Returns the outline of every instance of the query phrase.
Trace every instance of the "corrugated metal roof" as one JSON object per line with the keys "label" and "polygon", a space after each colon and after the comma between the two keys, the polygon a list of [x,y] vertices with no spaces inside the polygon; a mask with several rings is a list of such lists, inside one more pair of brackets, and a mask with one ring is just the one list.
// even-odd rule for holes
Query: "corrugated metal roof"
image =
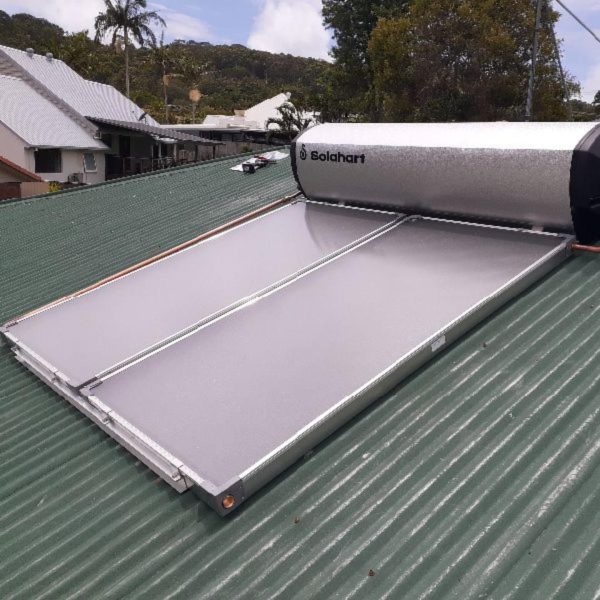
{"label": "corrugated metal roof", "polygon": [[102,149],[106,150],[106,146],[97,140],[50,101],[39,94],[34,90],[23,80],[8,76],[0,75],[0,121],[21,138],[30,146],[91,149]]}
{"label": "corrugated metal roof", "polygon": [[[180,496],[19,365],[5,348],[0,351],[0,574],[0,597],[13,598],[382,598],[594,598],[600,592],[600,374],[600,258],[585,256],[573,259],[441,355],[249,501],[232,518],[222,519],[190,494]],[[294,190],[288,160],[248,176],[228,171],[237,158],[101,185],[64,194],[0,206],[0,321],[28,310]]]}
{"label": "corrugated metal roof", "polygon": [[[143,111],[135,104],[112,86],[90,81],[83,78],[61,60],[54,58],[50,59],[40,55],[34,54],[30,55],[26,52],[0,45],[0,50],[54,94],[63,100],[80,114],[86,117],[109,119],[132,122],[137,122]],[[149,125],[159,125],[156,121],[148,115],[144,118]]]}
{"label": "corrugated metal roof", "polygon": [[196,143],[200,145],[215,146],[221,143],[212,141],[206,138],[180,132],[167,126],[154,126],[141,122],[132,123],[134,122],[119,121],[107,119],[91,119],[97,123],[113,126],[117,128],[123,128],[131,131],[143,133],[166,139],[173,139],[179,141],[187,141]]}

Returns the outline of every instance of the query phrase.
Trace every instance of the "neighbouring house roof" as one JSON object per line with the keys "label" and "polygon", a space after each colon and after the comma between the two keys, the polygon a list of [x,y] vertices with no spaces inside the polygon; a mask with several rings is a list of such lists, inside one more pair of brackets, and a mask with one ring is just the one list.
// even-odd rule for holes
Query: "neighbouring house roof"
{"label": "neighbouring house roof", "polygon": [[24,80],[0,74],[0,121],[24,141],[26,145],[33,147],[46,147],[106,150],[106,146],[94,137],[52,102],[38,93]]}
{"label": "neighbouring house roof", "polygon": [[162,139],[193,142],[199,145],[215,146],[221,143],[213,141],[198,136],[184,133],[171,129],[167,126],[155,126],[140,122],[131,122],[94,118],[92,122],[114,127],[118,129],[126,129],[130,131],[147,134]]}
{"label": "neighbouring house roof", "polygon": [[[61,60],[36,54],[28,54],[27,52],[0,45],[0,50],[21,68],[47,88],[52,93],[63,100],[81,115],[85,117],[133,122],[137,122],[139,118],[143,113],[142,109],[112,86],[87,80],[82,77]],[[159,123],[146,114],[145,120],[147,124],[155,126]]]}
{"label": "neighbouring house roof", "polygon": [[277,108],[290,101],[291,93],[281,93],[273,97],[265,100],[243,111],[244,115],[207,115],[202,124],[192,126],[197,129],[243,129],[263,131],[267,130],[266,121],[270,118],[277,118],[279,115]]}
{"label": "neighbouring house roof", "polygon": [[220,115],[207,115],[202,123],[196,125],[193,127],[200,130],[205,129],[209,130],[220,129],[224,129],[255,130],[260,131],[265,129],[263,125],[255,121],[249,121],[243,117],[238,115],[234,116]]}
{"label": "neighbouring house roof", "polygon": [[30,182],[40,182],[44,181],[41,177],[20,166],[0,155],[0,170],[10,174],[11,176],[15,176],[19,181]]}
{"label": "neighbouring house roof", "polygon": [[[0,598],[356,598],[458,598],[589,599],[600,589],[600,404],[600,257],[576,256],[460,340],[246,502],[237,513],[223,520],[190,493],[179,495],[141,463],[22,367],[7,348],[0,348]],[[122,180],[0,206],[0,322],[55,299],[296,190],[288,160],[243,177],[229,169],[239,157]]]}
{"label": "neighbouring house roof", "polygon": [[291,94],[289,93],[281,93],[273,97],[265,100],[245,110],[244,115],[245,119],[251,122],[258,122],[261,128],[267,129],[266,122],[269,118],[276,118],[280,116],[276,109],[288,102],[290,102]]}
{"label": "neighbouring house roof", "polygon": [[[243,111],[235,111],[244,114],[228,115],[207,115],[201,124],[189,125],[190,124],[172,126],[177,129],[214,130],[253,131],[264,132],[268,130],[276,130],[280,128],[277,124],[271,123],[268,128],[266,124],[270,118],[278,118],[281,116],[277,109],[287,103],[291,103],[291,93],[281,93],[273,97],[265,100]],[[315,120],[319,113],[311,112],[304,112],[304,117]]]}

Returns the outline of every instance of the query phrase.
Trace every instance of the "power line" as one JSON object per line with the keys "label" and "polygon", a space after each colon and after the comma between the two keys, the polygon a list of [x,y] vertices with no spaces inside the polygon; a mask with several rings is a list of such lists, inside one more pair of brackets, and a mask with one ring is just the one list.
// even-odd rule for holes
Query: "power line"
{"label": "power line", "polygon": [[600,37],[588,26],[574,13],[560,0],[556,0],[557,4],[558,4],[568,13],[585,29],[594,37],[594,39],[600,43]]}

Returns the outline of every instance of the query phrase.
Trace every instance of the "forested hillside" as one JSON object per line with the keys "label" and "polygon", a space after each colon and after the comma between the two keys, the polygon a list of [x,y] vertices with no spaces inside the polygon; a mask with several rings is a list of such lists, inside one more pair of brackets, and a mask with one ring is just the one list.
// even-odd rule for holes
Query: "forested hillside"
{"label": "forested hillside", "polygon": [[[233,109],[243,109],[283,91],[291,92],[296,103],[305,108],[314,109],[318,103],[330,65],[324,61],[252,50],[240,45],[214,45],[199,41],[176,41],[170,44],[157,44],[156,48],[131,49],[131,97],[145,110],[162,122],[166,122],[165,95],[169,106],[168,121],[191,121],[192,107],[188,94],[190,89],[197,88],[203,95],[197,107],[197,120],[201,120],[205,114],[232,114]],[[0,44],[24,50],[30,46],[38,53],[52,52],[55,57],[63,60],[84,77],[114,86],[124,92],[124,56],[113,47],[94,42],[83,32],[72,34],[49,22],[26,14],[9,15],[0,10]]]}
{"label": "forested hillside", "polygon": [[[212,45],[200,40],[159,43],[143,48],[131,47],[131,98],[161,122],[190,122],[193,114],[189,91],[195,89],[203,95],[197,105],[196,121],[208,114],[232,114],[233,109],[243,109],[283,91],[290,91],[297,108],[319,111],[326,121],[451,121],[524,120],[532,60],[532,45],[536,14],[531,0],[323,0],[323,20],[335,41],[332,53],[335,63],[247,49],[240,45]],[[10,16],[0,10],[0,43],[23,49],[31,46],[38,53],[52,52],[86,78],[110,84],[125,92],[125,59],[120,38],[112,45],[93,42],[85,32],[67,33],[53,23],[24,14]],[[554,33],[559,15],[547,2],[541,14],[532,114],[533,120],[592,119],[600,117],[600,92],[591,105],[579,100],[580,83],[569,73],[563,73],[560,62],[561,42]]]}

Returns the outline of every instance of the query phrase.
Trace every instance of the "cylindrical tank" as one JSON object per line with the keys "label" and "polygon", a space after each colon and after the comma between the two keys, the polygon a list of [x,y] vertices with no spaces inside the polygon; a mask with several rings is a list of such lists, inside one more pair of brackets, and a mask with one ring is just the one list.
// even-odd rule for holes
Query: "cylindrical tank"
{"label": "cylindrical tank", "polygon": [[292,144],[292,163],[294,174],[301,190],[309,199],[350,203],[367,206],[393,207],[404,212],[417,212],[572,232],[585,244],[600,239],[600,123],[519,123],[497,122],[491,123],[414,124],[324,124],[305,130]]}

